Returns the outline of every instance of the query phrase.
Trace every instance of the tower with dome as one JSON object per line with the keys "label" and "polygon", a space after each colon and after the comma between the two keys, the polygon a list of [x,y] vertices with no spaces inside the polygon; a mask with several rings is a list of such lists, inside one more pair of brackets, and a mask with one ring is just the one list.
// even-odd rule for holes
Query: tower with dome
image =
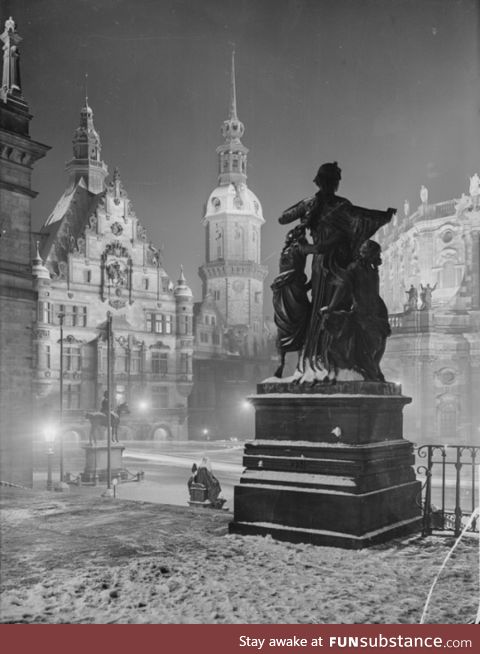
{"label": "tower with dome", "polygon": [[249,436],[253,416],[248,414],[245,397],[254,390],[257,382],[270,371],[271,363],[269,353],[273,340],[265,328],[263,311],[264,285],[267,269],[261,262],[261,229],[265,221],[260,200],[247,184],[247,162],[248,148],[241,142],[246,128],[238,116],[235,69],[235,53],[232,52],[230,80],[230,99],[228,116],[221,128],[223,143],[217,147],[218,167],[217,186],[209,193],[203,216],[203,225],[205,233],[205,258],[198,271],[202,282],[202,300],[194,305],[195,350],[194,355],[194,387],[189,400],[189,437],[193,439]]}
{"label": "tower with dome", "polygon": [[259,199],[247,185],[247,160],[248,150],[241,141],[245,128],[237,115],[234,53],[232,53],[230,104],[229,116],[223,123],[221,131],[224,141],[217,149],[218,161],[218,184],[208,197],[203,220],[205,231],[205,261],[199,271],[202,282],[203,300],[209,296],[214,300],[227,329],[245,328],[246,341],[242,346],[246,354],[259,349],[262,339],[263,317],[263,285],[267,270],[261,263],[261,227],[265,223]]}

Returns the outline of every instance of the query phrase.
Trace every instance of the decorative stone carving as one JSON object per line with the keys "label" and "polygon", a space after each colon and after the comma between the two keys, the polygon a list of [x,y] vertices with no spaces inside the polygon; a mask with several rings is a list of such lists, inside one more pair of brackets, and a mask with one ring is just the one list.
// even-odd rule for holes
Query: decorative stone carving
{"label": "decorative stone carving", "polygon": [[117,236],[121,235],[123,231],[123,226],[117,221],[111,225],[111,230],[114,235]]}
{"label": "decorative stone carving", "polygon": [[33,330],[33,337],[34,339],[43,340],[47,340],[50,338],[50,334],[49,330],[36,328],[38,329]]}

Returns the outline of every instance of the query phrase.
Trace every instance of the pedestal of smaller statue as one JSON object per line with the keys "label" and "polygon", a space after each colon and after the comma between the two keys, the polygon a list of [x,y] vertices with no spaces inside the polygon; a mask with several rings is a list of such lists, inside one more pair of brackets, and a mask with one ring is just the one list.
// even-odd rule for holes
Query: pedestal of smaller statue
{"label": "pedestal of smaller statue", "polygon": [[255,440],[245,445],[243,463],[245,470],[234,492],[234,519],[230,526],[231,533],[272,535],[276,539],[352,548],[360,548],[420,529],[421,515],[420,500],[421,484],[415,479],[413,445],[403,438],[403,407],[412,400],[403,396],[399,385],[375,382],[342,382],[332,385],[303,386],[280,381],[258,384],[256,395],[250,398],[255,408]]}
{"label": "pedestal of smaller statue", "polygon": [[[91,445],[82,445],[85,453],[85,466],[84,470],[81,474],[81,481],[84,483],[94,483],[98,481],[106,481],[108,473],[108,443],[104,441]],[[117,443],[110,444],[110,469],[112,478],[116,477],[122,479],[126,478],[127,472],[123,467],[122,458],[125,447]]]}

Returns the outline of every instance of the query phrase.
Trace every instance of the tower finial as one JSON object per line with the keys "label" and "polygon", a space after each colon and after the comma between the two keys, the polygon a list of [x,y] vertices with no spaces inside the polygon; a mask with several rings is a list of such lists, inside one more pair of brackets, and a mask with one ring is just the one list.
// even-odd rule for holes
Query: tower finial
{"label": "tower finial", "polygon": [[88,73],[85,73],[85,106],[88,107]]}
{"label": "tower finial", "polygon": [[235,45],[232,43],[231,71],[231,86],[230,109],[230,113],[229,118],[232,120],[238,120],[237,116],[236,97],[236,91],[235,68]]}

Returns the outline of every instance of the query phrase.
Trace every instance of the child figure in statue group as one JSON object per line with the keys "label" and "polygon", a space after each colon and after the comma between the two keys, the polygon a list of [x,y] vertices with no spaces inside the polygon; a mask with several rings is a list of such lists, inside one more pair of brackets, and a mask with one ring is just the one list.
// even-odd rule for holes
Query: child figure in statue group
{"label": "child figure in statue group", "polygon": [[[385,382],[385,380],[380,368],[380,362],[384,354],[387,338],[391,332],[386,305],[379,294],[379,279],[378,268],[382,262],[380,245],[372,240],[367,240],[362,245],[354,262],[348,266],[342,279],[339,283],[329,305],[321,309],[324,318],[323,327],[328,338],[329,360],[327,364],[336,368],[351,369],[362,375],[365,380]],[[352,299],[351,311],[337,310],[349,295]]]}

